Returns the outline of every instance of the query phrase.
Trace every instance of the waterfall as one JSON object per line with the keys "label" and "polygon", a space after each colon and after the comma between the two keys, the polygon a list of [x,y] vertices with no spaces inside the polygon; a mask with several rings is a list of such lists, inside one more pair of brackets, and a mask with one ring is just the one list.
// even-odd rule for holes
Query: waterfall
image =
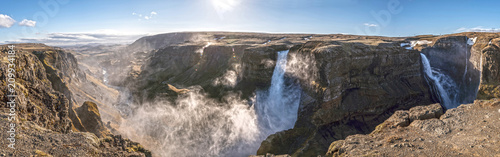
{"label": "waterfall", "polygon": [[468,48],[467,49],[468,44],[466,44],[465,49],[466,47],[465,56],[465,68],[463,76],[463,80],[464,84],[466,81],[466,77],[468,66],[467,68],[468,64],[467,66],[468,60],[467,56],[468,52],[467,50]]}
{"label": "waterfall", "polygon": [[438,98],[441,104],[447,109],[454,108],[461,104],[457,101],[457,95],[459,91],[458,92],[457,86],[452,79],[448,76],[444,74],[437,69],[432,68],[429,62],[429,61],[425,55],[421,53],[422,63],[424,70],[426,80],[429,85],[431,89],[432,94],[436,95]]}
{"label": "waterfall", "polygon": [[293,128],[294,124],[297,119],[297,115],[299,103],[300,95],[300,89],[298,85],[290,84],[292,85],[286,85],[285,81],[285,76],[287,61],[288,50],[278,52],[278,55],[275,68],[272,77],[271,84],[270,88],[266,91],[258,91],[256,101],[255,107],[257,112],[260,125],[266,130],[267,134],[271,134],[280,131]]}
{"label": "waterfall", "polygon": [[[424,70],[425,78],[431,90],[431,94],[439,99],[439,103],[447,109],[455,108],[462,104],[472,103],[475,99],[477,95],[477,91],[480,83],[480,73],[479,69],[469,67],[468,64],[471,64],[468,56],[473,53],[470,49],[475,43],[477,38],[466,38],[467,41],[464,48],[463,43],[457,43],[450,49],[455,52],[449,52],[449,50],[439,50],[435,49],[427,55],[434,53],[447,53],[447,55],[457,55],[455,56],[445,57],[441,54],[436,55],[438,63],[432,66],[426,55],[421,52],[422,63]],[[462,77],[460,79],[461,70],[456,70],[456,67],[461,67],[465,61]],[[462,60],[454,61],[454,58],[461,58],[463,53],[465,59],[463,63]],[[438,64],[440,63],[446,63],[446,65]],[[461,52],[463,49],[464,53]]]}

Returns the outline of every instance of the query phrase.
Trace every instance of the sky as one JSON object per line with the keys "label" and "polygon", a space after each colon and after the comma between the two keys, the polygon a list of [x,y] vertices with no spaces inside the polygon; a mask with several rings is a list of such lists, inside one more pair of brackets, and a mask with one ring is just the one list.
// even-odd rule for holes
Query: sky
{"label": "sky", "polygon": [[0,0],[0,44],[20,42],[39,42],[51,45],[63,45],[97,43],[129,43],[143,36],[171,32],[194,31],[217,31],[250,32],[285,33],[346,34],[392,36],[410,36],[426,34],[438,35],[469,31],[500,31],[500,12],[498,8],[500,1],[460,0],[310,0],[145,0],[138,1],[124,0],[34,0],[30,1]]}

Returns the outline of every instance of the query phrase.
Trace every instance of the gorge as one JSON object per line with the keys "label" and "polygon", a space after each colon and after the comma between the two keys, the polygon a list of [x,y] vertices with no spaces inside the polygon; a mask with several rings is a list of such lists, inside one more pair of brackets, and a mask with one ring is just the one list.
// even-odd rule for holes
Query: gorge
{"label": "gorge", "polygon": [[[471,32],[438,36],[426,35],[410,37],[388,37],[333,34],[278,34],[223,32],[178,32],[143,37],[128,45],[91,46],[56,48],[43,45],[18,45],[21,54],[18,65],[25,69],[18,69],[23,87],[19,89],[22,118],[19,123],[28,128],[44,128],[37,132],[25,131],[21,136],[26,146],[29,141],[37,141],[37,136],[52,137],[41,141],[59,141],[64,138],[77,145],[86,146],[77,153],[107,155],[117,152],[121,155],[158,156],[244,156],[269,154],[299,156],[341,156],[384,155],[420,151],[426,156],[442,147],[451,150],[443,155],[472,154],[479,152],[499,154],[495,141],[500,141],[498,135],[499,123],[491,119],[499,117],[500,77],[500,34]],[[443,144],[426,141],[433,138],[468,143],[457,139],[461,127],[476,137],[489,136],[491,142],[476,140],[477,151],[464,152],[457,150],[470,145],[459,145],[451,149]],[[59,152],[45,145],[40,151],[56,155],[75,148],[61,145]],[[20,149],[25,154],[33,154],[32,150]],[[466,126],[467,122],[475,122],[476,127]],[[48,105],[47,101],[53,102],[60,105]],[[1,68],[4,72],[6,68],[3,63]],[[488,132],[478,131],[481,127]]]}

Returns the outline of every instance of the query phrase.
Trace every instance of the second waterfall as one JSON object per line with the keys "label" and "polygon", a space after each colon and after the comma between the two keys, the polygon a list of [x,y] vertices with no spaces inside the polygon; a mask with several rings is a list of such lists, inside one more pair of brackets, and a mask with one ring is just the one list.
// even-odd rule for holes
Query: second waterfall
{"label": "second waterfall", "polygon": [[276,132],[293,128],[294,124],[297,119],[297,114],[299,105],[300,95],[300,87],[293,83],[288,83],[285,77],[286,69],[287,62],[288,50],[278,52],[278,55],[275,68],[272,76],[271,85],[268,90],[262,91],[257,91],[256,96],[256,102],[255,106],[260,126],[267,132],[263,133],[268,135]]}

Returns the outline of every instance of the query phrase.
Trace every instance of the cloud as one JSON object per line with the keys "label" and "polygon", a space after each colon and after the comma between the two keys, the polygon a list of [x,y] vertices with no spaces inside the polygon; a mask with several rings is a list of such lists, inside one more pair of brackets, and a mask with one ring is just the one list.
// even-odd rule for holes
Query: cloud
{"label": "cloud", "polygon": [[144,15],[144,17],[142,14],[138,14],[135,12],[132,13],[133,16],[138,16],[140,21],[142,19],[148,20],[151,19],[158,14],[157,12],[153,11],[148,15]]}
{"label": "cloud", "polygon": [[0,28],[8,28],[12,26],[16,21],[9,16],[8,15],[0,14]]}
{"label": "cloud", "polygon": [[377,27],[378,25],[377,24],[367,23],[362,24],[369,27]]}
{"label": "cloud", "polygon": [[39,38],[22,38],[17,40],[11,41],[6,41],[3,43],[42,43],[53,46],[61,46],[85,44],[97,43],[98,44],[119,44],[130,43],[147,34],[122,34],[116,33],[119,31],[101,30],[102,31],[97,31],[89,33],[51,33],[47,34],[43,37]]}
{"label": "cloud", "polygon": [[25,19],[20,22],[19,23],[20,26],[22,26],[35,27],[36,25],[36,21],[34,21]]}
{"label": "cloud", "polygon": [[467,28],[463,27],[456,30],[455,32],[500,32],[500,28],[485,28],[481,26],[476,26],[478,27],[471,28]]}

